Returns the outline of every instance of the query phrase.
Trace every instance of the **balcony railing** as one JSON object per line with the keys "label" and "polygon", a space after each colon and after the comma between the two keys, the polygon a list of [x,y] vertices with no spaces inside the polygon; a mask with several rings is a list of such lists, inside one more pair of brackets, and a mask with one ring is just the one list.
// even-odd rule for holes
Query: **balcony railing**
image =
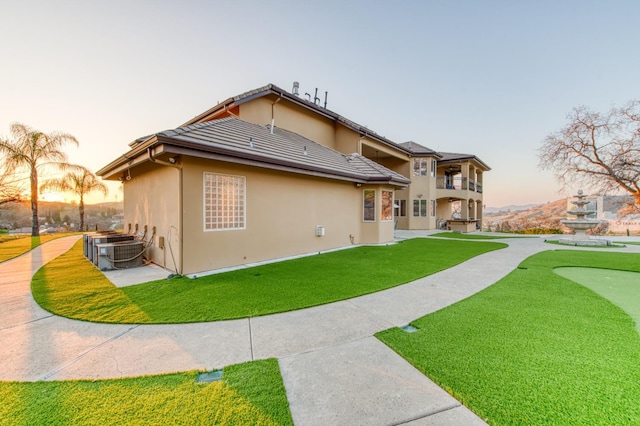
{"label": "balcony railing", "polygon": [[438,176],[436,179],[436,189],[463,190],[468,190],[480,193],[482,193],[482,184],[475,181],[466,177],[462,177],[458,176],[455,178],[445,179],[445,176]]}

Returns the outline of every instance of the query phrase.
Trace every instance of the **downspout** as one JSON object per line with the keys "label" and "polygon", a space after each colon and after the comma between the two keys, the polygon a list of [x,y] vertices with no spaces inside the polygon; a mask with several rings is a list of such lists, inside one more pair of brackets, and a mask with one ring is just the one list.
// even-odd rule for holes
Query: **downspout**
{"label": "downspout", "polygon": [[181,164],[176,161],[175,163],[165,161],[154,158],[152,146],[147,148],[148,157],[151,162],[175,168],[178,170],[179,176],[179,205],[180,207],[178,212],[179,214],[179,243],[180,251],[179,264],[180,266],[178,271],[176,271],[179,275],[183,274],[184,247],[183,230],[183,169]]}

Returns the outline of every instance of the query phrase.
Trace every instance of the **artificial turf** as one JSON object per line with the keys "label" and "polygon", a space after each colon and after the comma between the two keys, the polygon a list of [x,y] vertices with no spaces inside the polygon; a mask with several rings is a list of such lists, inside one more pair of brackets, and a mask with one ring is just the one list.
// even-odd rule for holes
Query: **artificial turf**
{"label": "artificial turf", "polygon": [[379,338],[489,423],[493,425],[536,424],[640,424],[640,337],[631,318],[620,308],[584,286],[555,274],[552,268],[564,266],[593,267],[636,271],[640,270],[640,254],[560,250],[543,252],[526,259],[518,268],[497,283],[469,298],[411,323],[420,330],[411,335],[397,328],[376,334]]}
{"label": "artificial turf", "polygon": [[612,302],[623,309],[633,319],[639,334],[640,332],[640,273],[636,272],[582,267],[563,267],[559,268],[555,268],[554,272],[568,279],[570,279],[594,291]]}
{"label": "artificial turf", "polygon": [[37,237],[33,237],[24,235],[6,235],[0,236],[0,263],[14,258],[26,253],[36,247],[50,240],[67,236],[73,234],[67,233],[61,234],[48,234]]}
{"label": "artificial turf", "polygon": [[82,241],[78,242],[71,250],[40,269],[32,279],[32,290],[35,300],[45,309],[60,316],[91,321],[117,323],[180,323],[210,321],[248,317],[288,311],[333,302],[390,288],[441,271],[482,253],[506,247],[503,243],[426,239],[418,238],[387,246],[366,246],[192,279],[183,276],[117,289],[92,264],[82,257]]}
{"label": "artificial turf", "polygon": [[196,383],[197,372],[171,374],[122,379],[30,382],[0,382],[0,424],[23,425],[66,425],[70,424],[97,425],[115,424],[138,425],[182,424],[197,425],[223,424],[228,425],[293,425],[277,360],[270,359],[224,367],[222,380],[210,383]]}

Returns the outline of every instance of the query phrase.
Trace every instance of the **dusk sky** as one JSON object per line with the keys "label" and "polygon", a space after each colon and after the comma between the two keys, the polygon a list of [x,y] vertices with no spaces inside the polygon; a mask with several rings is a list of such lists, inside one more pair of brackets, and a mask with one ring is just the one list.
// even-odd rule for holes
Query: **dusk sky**
{"label": "dusk sky", "polygon": [[[562,193],[550,173],[538,170],[537,151],[547,134],[562,128],[571,109],[583,105],[600,112],[640,97],[640,1],[576,1],[303,1],[56,1],[0,0],[0,135],[9,136],[9,124],[18,121],[44,131],[62,130],[78,137],[80,148],[68,147],[70,160],[96,171],[128,150],[128,143],[141,136],[173,128],[229,97],[272,83],[290,91],[294,81],[300,81],[300,92],[328,91],[328,108],[399,143],[412,140],[439,151],[475,154],[492,168],[484,177],[484,200],[487,207],[548,202],[573,194],[577,187]],[[108,200],[122,199],[117,184],[113,186]]]}

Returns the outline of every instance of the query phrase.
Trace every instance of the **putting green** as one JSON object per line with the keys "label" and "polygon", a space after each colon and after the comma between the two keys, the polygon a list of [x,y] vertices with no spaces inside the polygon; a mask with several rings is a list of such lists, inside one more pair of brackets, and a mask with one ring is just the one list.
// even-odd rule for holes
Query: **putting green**
{"label": "putting green", "polygon": [[639,334],[640,332],[640,272],[633,272],[605,269],[578,267],[562,267],[554,269],[554,272],[563,277],[578,283],[592,290],[618,306],[630,315],[634,321]]}

